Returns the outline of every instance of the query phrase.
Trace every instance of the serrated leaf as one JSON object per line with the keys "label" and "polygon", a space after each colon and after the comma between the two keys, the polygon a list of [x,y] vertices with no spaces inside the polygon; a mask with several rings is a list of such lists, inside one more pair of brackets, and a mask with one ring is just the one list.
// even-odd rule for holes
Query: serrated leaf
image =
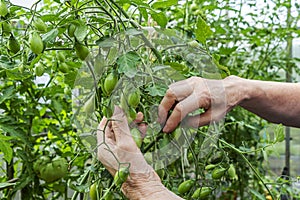
{"label": "serrated leaf", "polygon": [[274,132],[275,132],[275,140],[276,142],[280,142],[284,141],[285,137],[284,131],[284,127],[280,124],[278,125],[277,125]]}
{"label": "serrated leaf", "polygon": [[4,156],[4,159],[9,163],[11,162],[13,154],[13,151],[10,145],[11,145],[11,143],[7,141],[3,140],[0,140],[0,151],[3,152]]}
{"label": "serrated leaf", "polygon": [[176,5],[178,4],[178,0],[164,0],[162,1],[158,1],[152,4],[152,8],[157,9],[165,8],[169,8],[171,6]]}
{"label": "serrated leaf", "polygon": [[149,87],[147,87],[145,91],[149,92],[149,95],[154,96],[164,96],[167,89],[166,87],[162,86],[153,85]]}
{"label": "serrated leaf", "polygon": [[156,21],[158,25],[162,28],[165,28],[168,22],[167,16],[166,16],[164,12],[151,12],[151,17],[152,17],[154,21]]}
{"label": "serrated leaf", "polygon": [[83,25],[81,25],[77,27],[74,33],[74,35],[79,42],[82,42],[84,40],[88,33],[88,29],[87,26]]}
{"label": "serrated leaf", "polygon": [[45,42],[49,42],[55,39],[57,36],[59,32],[58,29],[52,29],[52,30],[42,35],[42,40]]}
{"label": "serrated leaf", "polygon": [[129,52],[125,54],[124,54],[117,59],[117,64],[119,65],[118,72],[120,73],[124,73],[126,76],[130,78],[134,77],[137,72],[137,65],[140,60],[140,58],[138,54],[134,52]]}
{"label": "serrated leaf", "polygon": [[10,98],[14,95],[15,90],[13,86],[6,88],[3,92],[3,88],[2,91],[2,95],[0,97],[0,104],[4,102],[6,100]]}
{"label": "serrated leaf", "polygon": [[205,44],[208,37],[210,37],[213,33],[209,26],[206,23],[202,18],[203,17],[198,17],[197,23],[196,26],[195,35],[196,33],[196,39],[203,44]]}

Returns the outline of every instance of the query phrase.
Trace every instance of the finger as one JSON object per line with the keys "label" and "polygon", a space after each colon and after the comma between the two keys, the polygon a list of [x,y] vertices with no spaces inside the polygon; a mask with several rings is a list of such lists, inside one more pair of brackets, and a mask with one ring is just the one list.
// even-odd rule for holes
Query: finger
{"label": "finger", "polygon": [[125,114],[121,108],[117,106],[115,106],[114,113],[112,117],[112,127],[114,135],[116,139],[116,144],[119,146],[123,146],[123,145],[127,146],[134,145],[135,143],[130,133],[130,129],[129,128],[127,119]]}
{"label": "finger", "polygon": [[180,101],[184,99],[190,95],[193,91],[193,87],[189,84],[189,79],[181,81],[172,84],[170,85],[168,90],[167,90],[166,94],[160,104],[158,108],[158,122],[163,126],[167,119],[169,110],[173,107],[176,102],[176,101]]}
{"label": "finger", "polygon": [[103,135],[104,137],[105,126],[107,122],[107,118],[105,117],[104,116],[102,120],[101,120],[97,129],[97,143],[99,144],[103,143],[103,138],[104,140]]}
{"label": "finger", "polygon": [[163,131],[168,133],[169,132],[173,131],[178,125],[187,115],[187,114],[196,110],[199,108],[209,109],[210,102],[206,100],[200,101],[199,103],[199,101],[196,94],[194,93],[192,93],[192,94],[176,105],[172,113],[168,119],[163,130]]}
{"label": "finger", "polygon": [[136,116],[136,119],[133,121],[136,123],[141,123],[143,120],[144,116],[142,112],[138,112]]}
{"label": "finger", "polygon": [[144,138],[145,138],[147,131],[147,124],[146,123],[143,123],[139,124],[138,128],[141,133],[141,137]]}

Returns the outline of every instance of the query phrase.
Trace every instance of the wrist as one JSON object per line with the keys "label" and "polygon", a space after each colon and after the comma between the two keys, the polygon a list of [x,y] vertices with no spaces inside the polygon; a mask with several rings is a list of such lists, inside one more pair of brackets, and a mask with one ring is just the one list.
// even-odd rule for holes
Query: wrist
{"label": "wrist", "polygon": [[145,199],[147,197],[153,196],[153,194],[158,193],[164,190],[165,188],[161,182],[160,178],[159,177],[153,169],[149,166],[149,171],[145,173],[131,173],[126,182],[123,183],[122,187],[122,191],[127,198],[133,200]]}
{"label": "wrist", "polygon": [[251,81],[246,79],[235,76],[231,75],[233,76],[226,77],[223,81],[224,81],[224,86],[229,107],[233,108],[234,107],[238,105],[242,106],[244,103],[253,98],[257,93],[257,91]]}

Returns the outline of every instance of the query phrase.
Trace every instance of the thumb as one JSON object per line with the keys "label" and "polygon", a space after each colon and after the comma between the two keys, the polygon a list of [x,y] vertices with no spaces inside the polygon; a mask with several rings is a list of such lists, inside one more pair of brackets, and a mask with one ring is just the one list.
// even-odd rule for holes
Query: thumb
{"label": "thumb", "polygon": [[[129,141],[131,141],[132,137],[130,133],[130,129],[129,128],[127,119],[125,114],[121,108],[117,106],[115,106],[114,111],[112,118],[112,127],[116,140],[117,145],[121,145],[125,143],[130,143]],[[130,145],[132,144],[128,144]]]}

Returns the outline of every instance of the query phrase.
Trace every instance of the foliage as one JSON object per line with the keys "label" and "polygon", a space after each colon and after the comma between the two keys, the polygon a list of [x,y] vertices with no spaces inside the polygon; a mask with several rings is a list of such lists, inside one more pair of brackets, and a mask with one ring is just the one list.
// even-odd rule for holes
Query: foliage
{"label": "foliage", "polygon": [[[247,78],[284,81],[279,72],[289,72],[296,69],[296,61],[287,55],[285,44],[288,39],[298,37],[300,32],[295,28],[300,16],[298,12],[283,23],[280,13],[287,12],[290,7],[300,8],[298,3],[292,4],[288,1],[272,1],[254,12],[244,13],[244,9],[254,8],[257,1],[246,1],[216,0],[212,1],[198,0],[188,1],[166,0],[158,0],[147,2],[139,0],[124,1],[100,0],[85,1],[70,0],[38,1],[29,9],[14,5],[8,1],[0,0],[1,21],[0,66],[0,150],[3,154],[2,167],[0,173],[0,193],[3,199],[13,199],[19,191],[22,199],[47,199],[70,198],[69,194],[72,190],[72,198],[76,199],[78,195],[87,196],[91,185],[97,183],[97,196],[113,195],[115,199],[125,199],[120,190],[113,185],[113,179],[95,157],[95,133],[99,120],[104,116],[111,117],[114,104],[120,104],[127,114],[129,119],[133,120],[137,111],[142,111],[149,125],[148,132],[141,145],[141,149],[147,160],[157,171],[166,187],[179,195],[178,186],[185,180],[192,179],[196,181],[191,190],[181,195],[189,200],[197,189],[204,187],[209,191],[208,198],[241,198],[250,197],[264,199],[264,195],[271,191],[273,196],[279,195],[281,191],[276,190],[277,186],[284,185],[283,190],[291,195],[295,195],[288,186],[278,180],[270,180],[275,187],[266,184],[265,171],[262,166],[266,148],[282,140],[283,131],[280,127],[275,132],[276,137],[266,140],[258,135],[267,123],[256,116],[239,108],[234,109],[226,118],[224,123],[204,127],[194,130],[179,128],[170,135],[159,134],[160,127],[155,123],[155,110],[170,83],[193,76],[199,76],[207,78],[221,78],[232,74]],[[58,180],[51,182],[44,182],[36,171],[33,164],[39,162],[42,156],[48,157],[47,161],[61,157],[68,161],[68,173]],[[137,88],[140,93],[139,102],[133,106],[128,104],[126,97]],[[115,90],[107,92],[104,88],[106,77],[110,74],[115,75],[118,83],[110,85]],[[224,169],[224,174],[212,177],[213,169],[206,168],[210,163],[217,169]],[[150,153],[160,149],[165,155]],[[151,29],[142,27],[156,27],[153,37]],[[235,169],[236,176],[232,175],[232,165]],[[3,6],[7,6],[7,14]],[[161,159],[165,162],[156,162]]]}

